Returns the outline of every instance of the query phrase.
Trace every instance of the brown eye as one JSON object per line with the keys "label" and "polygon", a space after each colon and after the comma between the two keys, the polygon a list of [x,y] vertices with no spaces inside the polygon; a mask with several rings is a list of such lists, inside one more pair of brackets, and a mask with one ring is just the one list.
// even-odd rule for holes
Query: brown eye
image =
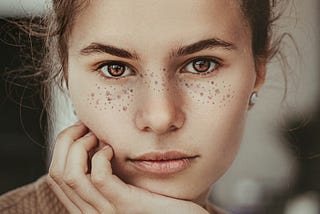
{"label": "brown eye", "polygon": [[113,76],[121,76],[125,71],[125,66],[114,64],[113,65],[109,65],[108,68],[108,72]]}
{"label": "brown eye", "polygon": [[184,72],[188,72],[198,74],[202,73],[207,74],[205,73],[210,73],[218,69],[221,65],[217,60],[208,58],[199,58],[194,60],[193,60],[184,67],[183,70]]}
{"label": "brown eye", "polygon": [[98,71],[99,69],[106,77],[111,78],[123,77],[131,74],[134,73],[128,66],[124,65],[121,63],[113,62],[109,62],[111,63],[102,64],[102,65],[98,67]]}
{"label": "brown eye", "polygon": [[193,67],[196,71],[200,72],[204,72],[208,71],[208,70],[210,67],[210,60],[204,59],[200,60],[198,60],[193,62]]}

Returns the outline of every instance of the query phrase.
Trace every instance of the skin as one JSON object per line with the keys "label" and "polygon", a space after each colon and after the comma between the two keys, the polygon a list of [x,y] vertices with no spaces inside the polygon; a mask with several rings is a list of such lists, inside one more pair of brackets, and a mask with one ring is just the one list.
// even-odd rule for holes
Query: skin
{"label": "skin", "polygon": [[[91,2],[75,21],[69,41],[68,83],[70,96],[83,128],[74,135],[73,140],[82,137],[89,130],[93,133],[90,138],[96,138],[85,148],[87,153],[96,146],[101,159],[111,163],[107,167],[101,162],[91,167],[97,171],[107,169],[122,182],[133,187],[173,199],[192,201],[197,204],[203,205],[211,185],[221,177],[229,167],[234,159],[239,148],[248,111],[252,106],[248,105],[251,92],[259,90],[263,82],[265,70],[265,64],[255,65],[251,47],[251,36],[249,27],[242,13],[237,1],[203,0],[152,1],[148,0],[133,1],[129,0],[115,1],[96,0]],[[197,156],[189,168],[170,176],[161,176],[145,174],[135,169],[127,159],[149,152],[174,150]],[[211,38],[215,38],[231,43],[231,47],[220,46],[202,49],[183,56],[176,56],[177,49]],[[105,44],[127,50],[136,57],[130,59],[112,55],[108,53],[82,51],[93,43]],[[133,69],[128,74],[113,79],[106,76],[108,69],[99,65],[109,61],[119,61]],[[196,74],[189,60],[204,57],[219,61],[210,65],[216,68],[209,72]],[[64,145],[58,141],[50,173],[59,171],[57,165],[64,165],[58,161]],[[89,169],[86,163],[87,154],[82,153],[83,175]],[[70,129],[61,134],[60,141],[70,134]],[[72,167],[72,161],[67,161],[65,172]],[[58,181],[61,171],[53,176]],[[59,185],[65,193],[69,190]],[[104,145],[111,146],[103,150]],[[111,195],[103,194],[105,198]]]}

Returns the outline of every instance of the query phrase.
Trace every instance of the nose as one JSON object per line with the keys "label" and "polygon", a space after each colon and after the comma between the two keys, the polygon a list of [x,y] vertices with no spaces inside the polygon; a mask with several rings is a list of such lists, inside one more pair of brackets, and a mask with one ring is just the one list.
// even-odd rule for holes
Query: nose
{"label": "nose", "polygon": [[143,131],[148,132],[152,132],[158,135],[164,134],[171,131],[175,131],[179,129],[183,126],[185,119],[185,115],[182,110],[182,105],[180,97],[174,94],[172,90],[167,90],[164,86],[162,90],[149,90],[140,97],[140,106],[136,113],[135,121],[137,128]]}

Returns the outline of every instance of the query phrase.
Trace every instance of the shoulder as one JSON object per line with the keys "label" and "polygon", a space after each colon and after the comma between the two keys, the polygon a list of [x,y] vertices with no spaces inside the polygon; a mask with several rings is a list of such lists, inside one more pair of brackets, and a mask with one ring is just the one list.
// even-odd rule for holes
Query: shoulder
{"label": "shoulder", "polygon": [[11,191],[1,196],[0,197],[0,213],[5,213],[9,214],[14,213],[47,213],[52,214],[59,213],[67,213],[61,202],[58,199],[52,191],[47,183],[46,179],[46,175],[41,177],[36,181],[30,184],[21,187]]}

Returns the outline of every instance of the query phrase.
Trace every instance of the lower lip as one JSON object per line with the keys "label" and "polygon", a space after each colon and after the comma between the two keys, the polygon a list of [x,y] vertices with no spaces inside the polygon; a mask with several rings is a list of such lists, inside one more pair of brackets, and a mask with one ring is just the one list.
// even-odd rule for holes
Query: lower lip
{"label": "lower lip", "polygon": [[136,168],[137,168],[141,171],[148,173],[158,174],[163,175],[177,173],[186,169],[190,167],[191,166],[191,162],[193,158],[182,158],[184,159],[165,160],[159,161],[139,160],[137,161],[133,160],[132,162]]}

